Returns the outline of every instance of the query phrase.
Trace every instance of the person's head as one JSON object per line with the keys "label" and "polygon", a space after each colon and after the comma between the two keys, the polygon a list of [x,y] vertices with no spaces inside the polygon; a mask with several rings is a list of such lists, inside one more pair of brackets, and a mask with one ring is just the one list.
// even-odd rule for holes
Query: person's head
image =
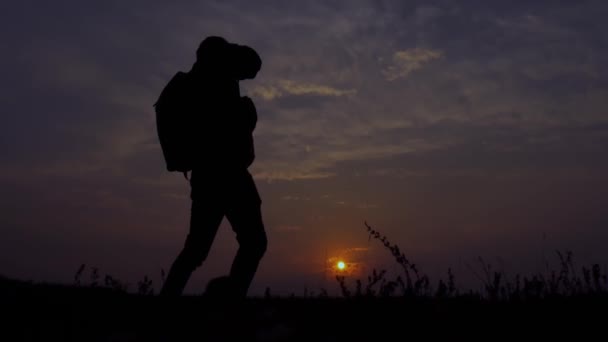
{"label": "person's head", "polygon": [[253,79],[257,74],[261,67],[261,59],[255,50],[248,46],[229,43],[226,39],[216,36],[209,36],[201,42],[196,52],[197,59],[196,64],[197,69],[220,76],[230,77],[236,80]]}

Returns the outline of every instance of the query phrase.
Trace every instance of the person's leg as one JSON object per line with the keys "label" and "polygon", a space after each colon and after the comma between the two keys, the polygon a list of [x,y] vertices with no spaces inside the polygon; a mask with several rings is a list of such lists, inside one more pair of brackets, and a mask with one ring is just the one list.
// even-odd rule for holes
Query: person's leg
{"label": "person's leg", "polygon": [[239,247],[231,268],[230,275],[236,296],[245,297],[262,258],[267,248],[267,239],[261,213],[261,202],[252,178],[248,173],[246,178],[238,181],[240,188],[237,192],[238,197],[233,200],[228,208],[226,216],[235,232]]}
{"label": "person's leg", "polygon": [[220,206],[209,203],[209,201],[193,200],[192,204],[190,226],[190,231],[186,239],[185,244],[183,249],[174,262],[168,274],[160,294],[164,296],[179,296],[183,291],[193,271],[202,264],[208,254],[224,214]]}

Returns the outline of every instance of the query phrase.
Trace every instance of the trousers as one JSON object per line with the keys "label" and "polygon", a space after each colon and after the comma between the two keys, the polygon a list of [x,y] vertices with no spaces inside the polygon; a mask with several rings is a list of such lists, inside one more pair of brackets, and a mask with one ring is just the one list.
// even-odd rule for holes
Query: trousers
{"label": "trousers", "polygon": [[233,294],[238,297],[245,297],[267,247],[267,238],[261,214],[261,200],[253,179],[250,173],[246,170],[232,173],[212,174],[193,170],[190,182],[192,204],[189,231],[184,246],[171,267],[161,291],[161,295],[172,296],[177,296],[181,294],[194,270],[201,266],[207,257],[216,235],[222,219],[226,217],[235,233],[239,247],[232,264],[229,276]]}

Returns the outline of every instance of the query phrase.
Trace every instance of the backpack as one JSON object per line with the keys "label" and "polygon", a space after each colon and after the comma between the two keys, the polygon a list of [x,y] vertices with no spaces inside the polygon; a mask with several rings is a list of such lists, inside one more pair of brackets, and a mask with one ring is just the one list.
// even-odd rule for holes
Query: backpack
{"label": "backpack", "polygon": [[194,135],[190,133],[192,126],[192,115],[190,107],[190,83],[189,74],[182,72],[178,72],[174,76],[168,83],[162,91],[158,99],[154,105],[156,116],[156,122],[157,132],[166,165],[167,170],[171,172],[175,171],[184,173],[184,177],[188,178],[187,172],[192,170],[193,165],[192,140]]}

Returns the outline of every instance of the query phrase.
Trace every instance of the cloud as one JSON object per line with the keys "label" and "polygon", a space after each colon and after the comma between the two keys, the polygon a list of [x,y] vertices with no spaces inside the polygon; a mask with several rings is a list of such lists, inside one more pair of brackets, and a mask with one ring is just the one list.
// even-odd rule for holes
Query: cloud
{"label": "cloud", "polygon": [[377,209],[381,207],[380,205],[376,204],[363,203],[356,206],[358,207],[356,208],[361,209]]}
{"label": "cloud", "polygon": [[[246,3],[202,3],[198,6],[161,5],[147,7],[145,15],[125,18],[109,32],[93,22],[83,23],[83,31],[96,38],[94,46],[71,40],[69,35],[47,40],[56,45],[23,51],[41,61],[30,68],[40,88],[63,89],[72,114],[67,107],[65,117],[55,116],[54,123],[73,132],[62,138],[70,143],[61,153],[67,156],[42,163],[56,174],[77,169],[86,174],[108,166],[121,166],[141,178],[141,170],[163,169],[158,146],[149,143],[156,140],[150,104],[171,73],[192,61],[193,50],[201,35],[212,28],[228,38],[254,46],[264,59],[264,67],[257,79],[243,83],[250,94],[262,100],[258,102],[260,121],[255,133],[258,158],[253,169],[257,179],[319,179],[340,175],[342,164],[394,159],[405,154],[422,153],[442,148],[467,137],[434,133],[429,127],[440,127],[446,121],[473,128],[477,125],[522,127],[555,125],[564,121],[591,124],[606,121],[602,109],[606,91],[600,87],[585,91],[607,76],[598,62],[604,60],[605,52],[591,45],[585,26],[564,25],[562,19],[580,15],[558,6],[532,14],[513,9],[503,16],[495,4],[467,13],[465,5],[444,5],[436,7],[415,3],[357,1],[356,5],[334,7],[319,3],[302,4],[296,13],[276,17],[276,11],[287,11],[283,6],[251,7],[251,11],[242,11]],[[143,20],[163,18],[168,10],[181,22],[192,22],[194,27],[177,25],[159,35],[145,35],[150,27]],[[155,156],[159,165],[130,168],[141,155]],[[116,51],[118,63],[103,57],[106,51]],[[453,39],[454,27],[461,27],[465,38]],[[379,72],[377,56],[390,56]],[[406,78],[416,82],[394,82],[389,88],[385,83]],[[503,37],[492,44],[481,44],[492,37]],[[580,13],[588,15],[598,12],[585,7]],[[75,106],[79,99],[87,99],[86,107]],[[408,48],[403,41],[411,42],[422,47]],[[428,68],[448,54],[451,58]],[[539,83],[562,79],[567,82]],[[131,45],[134,49],[115,49]]]}
{"label": "cloud", "polygon": [[392,60],[393,64],[384,69],[383,73],[388,81],[393,81],[401,78],[405,78],[414,71],[421,69],[424,65],[441,58],[444,54],[442,51],[429,49],[418,48],[408,49],[409,50],[398,51],[393,54]]}
{"label": "cloud", "polygon": [[282,197],[281,196],[281,200],[286,201],[310,201],[310,197],[304,196],[306,197],[303,197],[295,195],[286,195]]}
{"label": "cloud", "polygon": [[255,97],[259,97],[265,100],[269,101],[283,96],[283,92],[279,89],[277,87],[271,86],[255,86],[251,91],[251,95]]}
{"label": "cloud", "polygon": [[267,85],[255,86],[251,91],[252,96],[258,96],[265,100],[269,101],[272,100],[289,95],[299,96],[300,95],[310,95],[328,97],[336,97],[352,95],[357,93],[356,89],[340,89],[325,85],[317,84],[295,82],[291,80],[279,80],[276,85]]}
{"label": "cloud", "polygon": [[315,171],[308,172],[305,170],[300,171],[292,169],[282,170],[263,170],[266,167],[262,166],[257,169],[263,169],[252,172],[255,179],[270,181],[279,180],[295,181],[293,180],[303,180],[320,179],[332,177],[336,173],[326,172],[313,172]]}
{"label": "cloud", "polygon": [[380,143],[377,138],[367,141],[358,140],[344,137],[338,137],[339,141],[333,144],[327,142],[335,137],[329,135],[316,143],[315,147],[304,155],[296,156],[292,149],[282,144],[268,152],[274,152],[273,155],[260,158],[254,163],[252,171],[255,178],[268,181],[283,180],[291,181],[296,180],[322,179],[336,176],[340,174],[339,169],[341,163],[358,162],[369,162],[387,159],[410,153],[422,153],[442,147],[447,142],[443,141],[430,142],[419,139],[402,139],[397,143]]}
{"label": "cloud", "polygon": [[309,84],[303,83],[299,83],[292,81],[281,81],[281,87],[288,93],[294,95],[307,95],[332,96],[337,96],[352,95],[356,93],[356,89],[349,89],[343,90],[323,85]]}
{"label": "cloud", "polygon": [[[45,55],[54,67],[34,72],[54,82],[53,87],[73,90],[79,98],[93,98],[105,106],[78,125],[68,123],[85,138],[70,148],[86,147],[67,156],[80,162],[84,174],[93,166],[104,167],[128,164],[126,170],[138,170],[137,178],[142,178],[141,170],[162,169],[159,147],[148,142],[155,140],[154,124],[149,105],[172,72],[191,62],[194,48],[201,35],[212,28],[229,39],[254,46],[264,59],[264,68],[255,80],[244,82],[243,89],[258,99],[259,125],[255,133],[258,158],[252,170],[258,179],[275,180],[323,179],[349,172],[342,165],[390,160],[406,154],[427,152],[445,147],[468,136],[442,135],[428,129],[450,121],[464,126],[487,125],[531,126],[557,124],[565,118],[588,124],[606,119],[600,109],[604,90],[581,94],[577,87],[557,100],[553,95],[562,83],[541,86],[529,83],[572,77],[585,77],[584,81],[601,80],[603,76],[597,62],[603,56],[581,39],[575,41],[585,54],[575,52],[570,43],[577,36],[568,25],[557,25],[567,13],[497,15],[485,9],[468,13],[462,5],[428,7],[389,1],[380,6],[373,2],[358,1],[357,5],[336,7],[318,3],[303,3],[295,13],[268,20],[287,8],[270,6],[243,11],[244,3],[202,3],[198,6],[149,6],[142,18],[160,19],[168,11],[182,22],[192,22],[193,26],[176,26],[144,41],[138,38],[150,28],[142,22],[126,20],[108,34],[97,28],[88,33],[98,38],[95,52],[86,44],[64,43],[75,48],[43,49],[30,55]],[[161,164],[130,168],[143,154],[157,157],[154,161]],[[121,64],[101,57],[106,50],[119,52]],[[467,38],[453,39],[453,27],[461,27]],[[75,168],[68,159],[65,168],[54,166],[58,173]],[[389,56],[386,63],[378,71],[378,56]],[[504,37],[493,44],[481,44],[490,37]],[[386,82],[406,78],[416,82],[393,82],[389,88]],[[111,49],[116,46],[131,46],[135,49]],[[422,47],[408,48],[404,43],[415,44]],[[452,58],[435,64],[447,54]],[[545,46],[541,42],[547,38],[553,42]],[[530,49],[530,40],[539,48]],[[587,60],[576,60],[582,54]],[[132,35],[119,35],[124,30]],[[140,56],[151,56],[143,61]]]}
{"label": "cloud", "polygon": [[359,253],[368,252],[369,250],[369,248],[367,247],[350,247],[352,248],[348,248],[342,251],[342,253]]}
{"label": "cloud", "polygon": [[285,233],[293,232],[297,232],[302,230],[302,227],[297,225],[281,225],[274,227],[274,229],[273,230],[277,232],[287,232]]}

